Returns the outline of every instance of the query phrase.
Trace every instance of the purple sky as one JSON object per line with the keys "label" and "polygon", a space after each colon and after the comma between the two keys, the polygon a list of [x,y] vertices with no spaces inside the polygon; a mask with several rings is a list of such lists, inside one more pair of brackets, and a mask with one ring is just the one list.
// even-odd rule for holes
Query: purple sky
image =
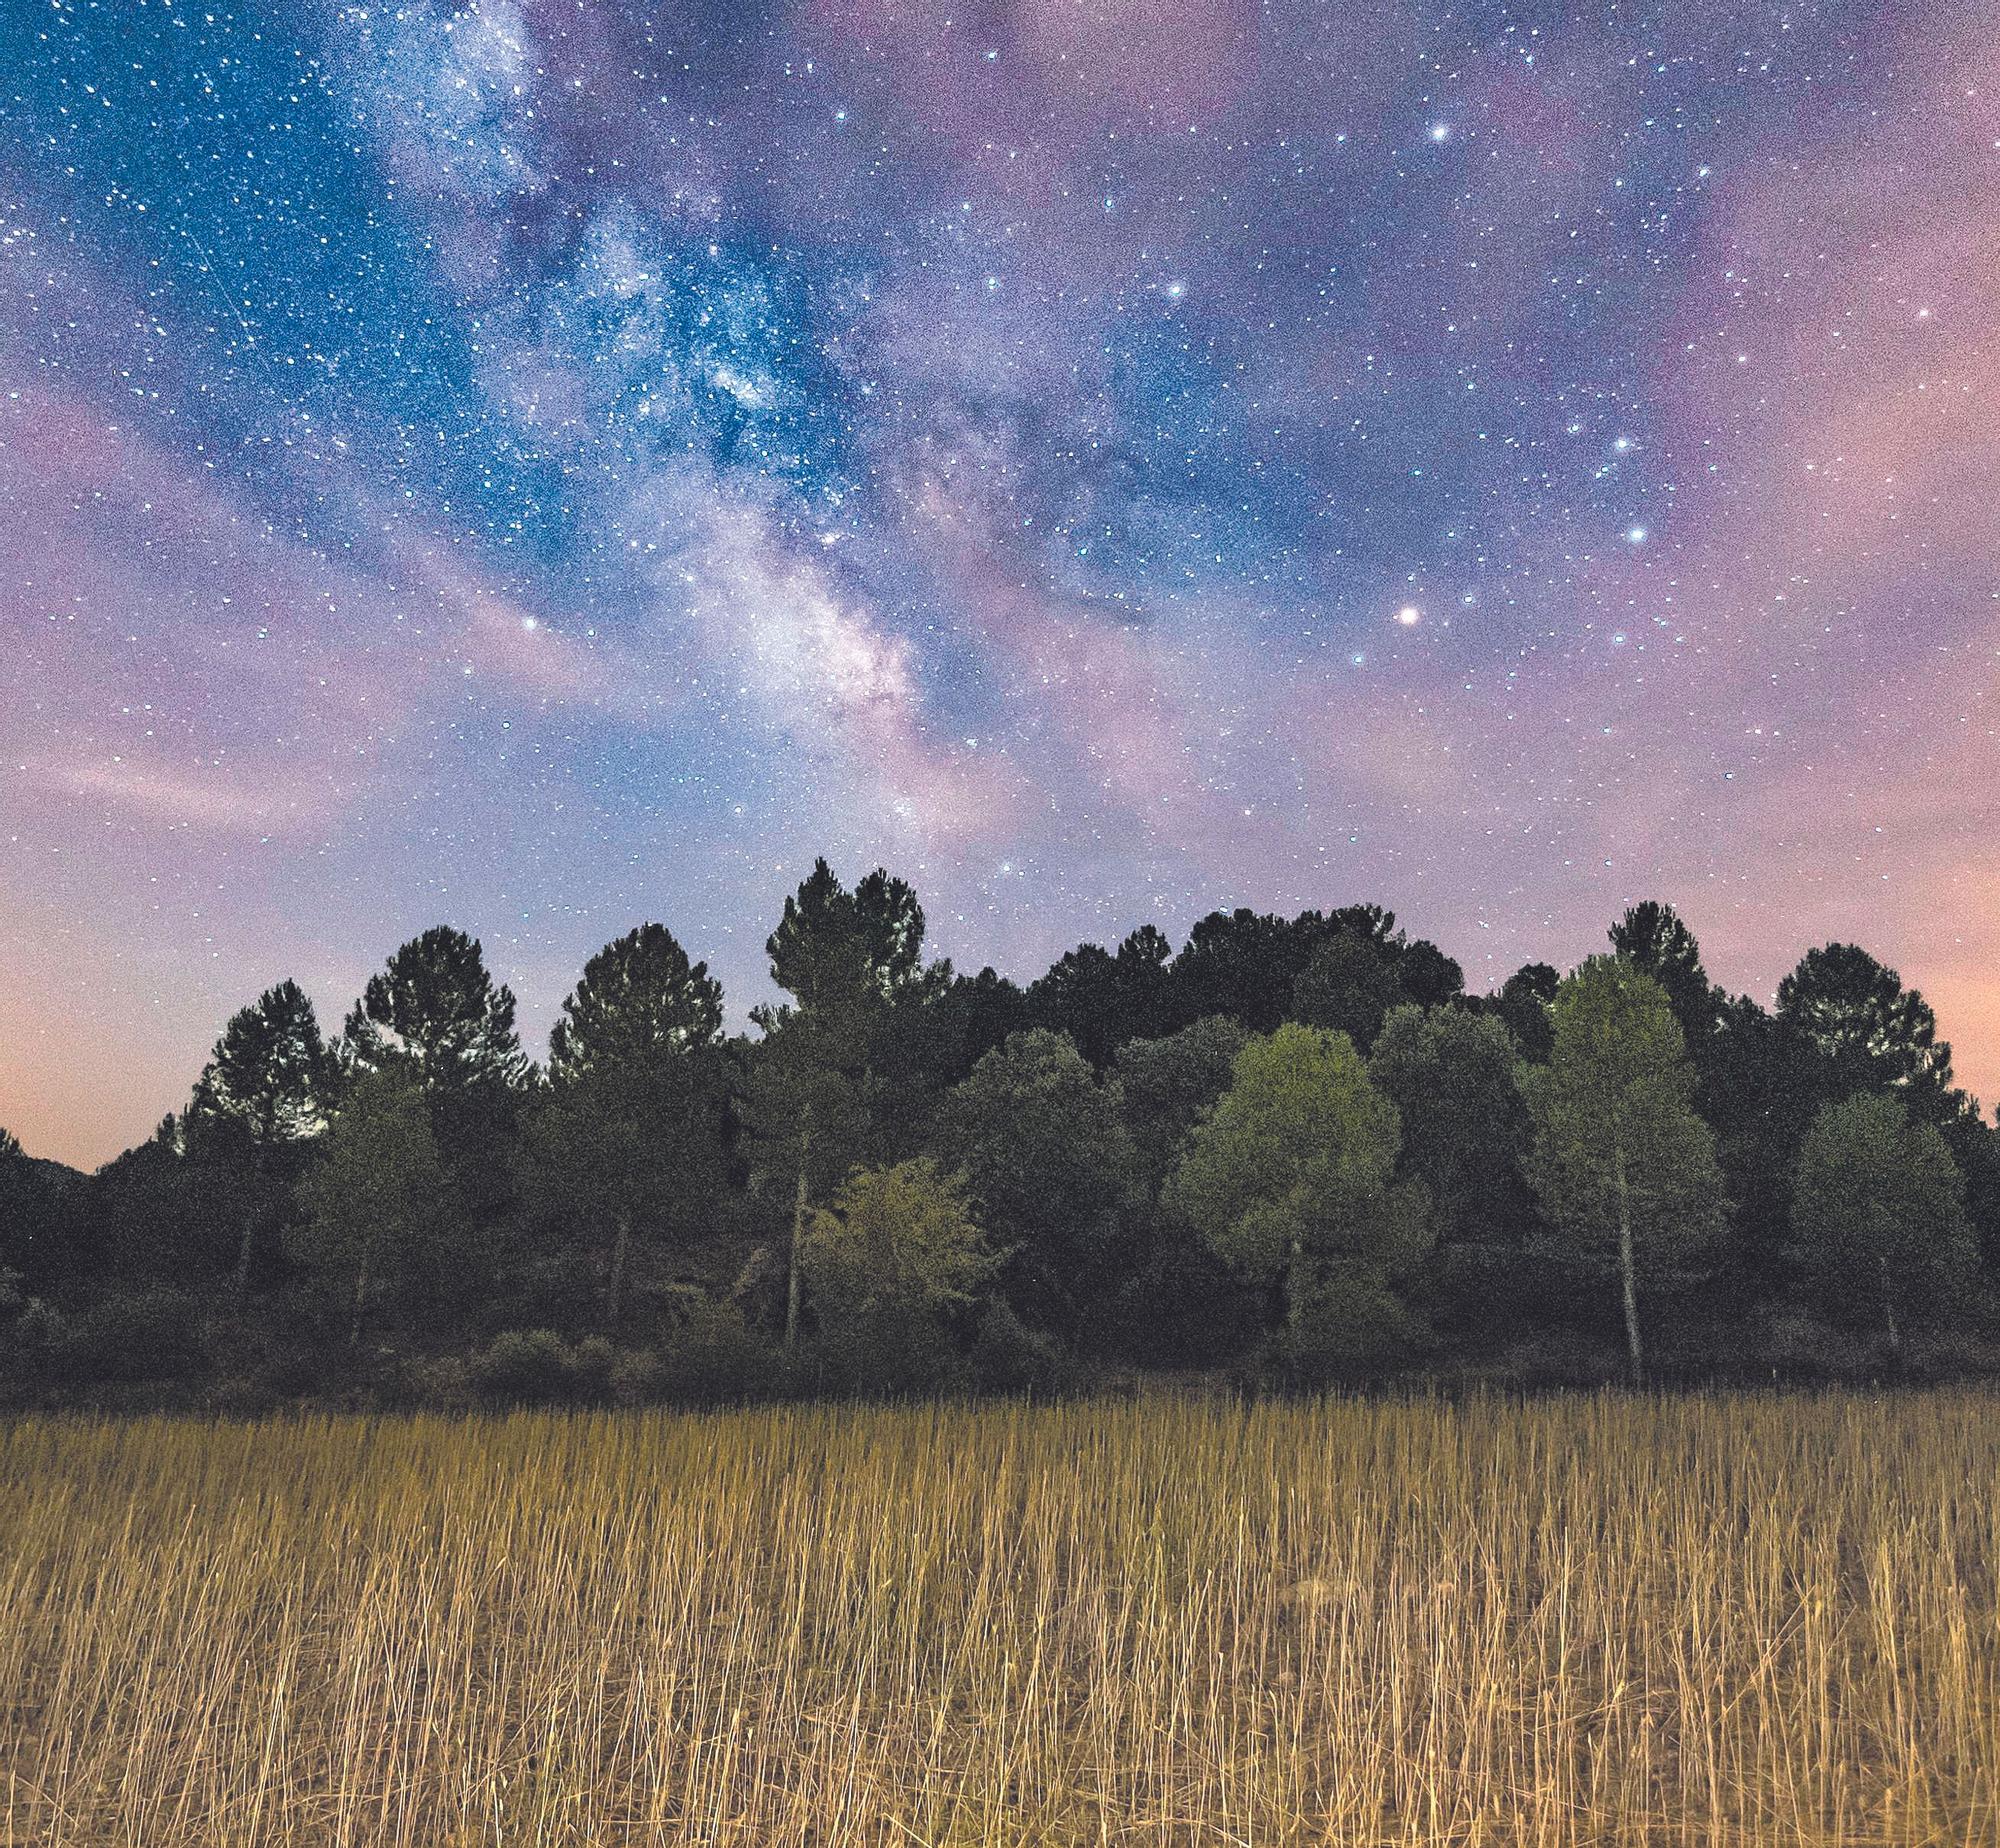
{"label": "purple sky", "polygon": [[291,974],[333,1023],[396,942],[439,920],[472,930],[520,997],[533,1050],[588,953],[653,916],[723,975],[736,1019],[763,990],[761,945],[784,896],[823,851],[850,877],[880,861],[917,883],[939,952],[1029,977],[1069,944],[1240,903],[1285,910],[1378,899],[1489,985],[1530,957],[1573,963],[1636,898],[1676,902],[1723,982],[1763,995],[1810,943],[1858,939],[1927,991],[1974,1089],[2000,1094],[1994,684],[2000,597],[2000,42],[1976,5],[1016,4],[234,6],[82,1],[0,14],[0,1116],[34,1152],[94,1164],[178,1107],[227,1013]]}

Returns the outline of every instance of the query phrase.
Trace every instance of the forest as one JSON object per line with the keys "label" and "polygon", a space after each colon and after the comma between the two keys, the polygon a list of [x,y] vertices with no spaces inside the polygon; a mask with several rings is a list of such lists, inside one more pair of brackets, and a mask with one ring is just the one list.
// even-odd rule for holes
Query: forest
{"label": "forest", "polygon": [[727,1033],[721,986],[662,924],[644,923],[588,960],[537,1063],[475,940],[440,926],[397,948],[330,1037],[298,984],[278,984],[228,1020],[185,1105],[148,1141],[88,1176],[31,1158],[0,1132],[0,1404],[216,1410],[736,1403],[793,1397],[1079,1390],[1153,1377],[1217,1376],[1251,1389],[1418,1383],[1507,1386],[1940,1378],[2000,1367],[2000,1155],[1923,998],[1858,946],[1812,948],[1765,1006],[1713,984],[1693,933],[1669,905],[1635,905],[1577,970],[1526,965],[1489,996],[1467,993],[1458,963],[1371,904],[1286,918],[1241,909],[1202,918],[1178,953],[1155,927],[1070,951],[1029,985],[927,959],[918,894],[881,869],[847,887],[822,860],[786,903],[766,948],[781,1003],[752,1009],[753,1033]]}

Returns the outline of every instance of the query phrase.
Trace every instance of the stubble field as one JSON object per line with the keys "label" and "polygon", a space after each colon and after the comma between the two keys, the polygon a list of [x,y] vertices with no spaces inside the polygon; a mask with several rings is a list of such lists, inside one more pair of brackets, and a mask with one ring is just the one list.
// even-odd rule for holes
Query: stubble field
{"label": "stubble field", "polygon": [[0,1427],[0,1842],[48,1844],[1257,1844],[1959,1844],[2000,1841],[2000,1398],[1971,1392],[1898,1397],[1583,1399],[1531,1403],[1231,1405],[1173,1398],[1062,1406],[206,1424],[30,1420]]}

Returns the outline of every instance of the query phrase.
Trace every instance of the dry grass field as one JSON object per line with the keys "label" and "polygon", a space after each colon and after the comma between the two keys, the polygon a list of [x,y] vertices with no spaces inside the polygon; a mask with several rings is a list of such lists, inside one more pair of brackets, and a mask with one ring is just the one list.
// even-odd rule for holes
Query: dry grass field
{"label": "dry grass field", "polygon": [[255,1426],[29,1419],[0,1432],[0,1842],[50,1844],[744,1844],[1839,1844],[2000,1842],[2000,1400],[1977,1393],[1897,1397],[1232,1407],[1169,1399],[1067,1407],[285,1422]]}

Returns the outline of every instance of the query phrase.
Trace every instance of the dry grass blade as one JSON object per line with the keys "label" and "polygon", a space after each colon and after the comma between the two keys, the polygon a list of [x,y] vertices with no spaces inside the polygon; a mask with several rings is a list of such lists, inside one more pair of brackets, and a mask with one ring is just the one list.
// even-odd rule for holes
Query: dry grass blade
{"label": "dry grass blade", "polygon": [[2000,1840],[2000,1403],[1978,1392],[1890,1398],[1729,1398],[1228,1407],[1178,1399],[1073,1406],[268,1423],[17,1421],[0,1432],[0,1841],[23,1844],[836,1844],[1562,1844],[1953,1844]]}

